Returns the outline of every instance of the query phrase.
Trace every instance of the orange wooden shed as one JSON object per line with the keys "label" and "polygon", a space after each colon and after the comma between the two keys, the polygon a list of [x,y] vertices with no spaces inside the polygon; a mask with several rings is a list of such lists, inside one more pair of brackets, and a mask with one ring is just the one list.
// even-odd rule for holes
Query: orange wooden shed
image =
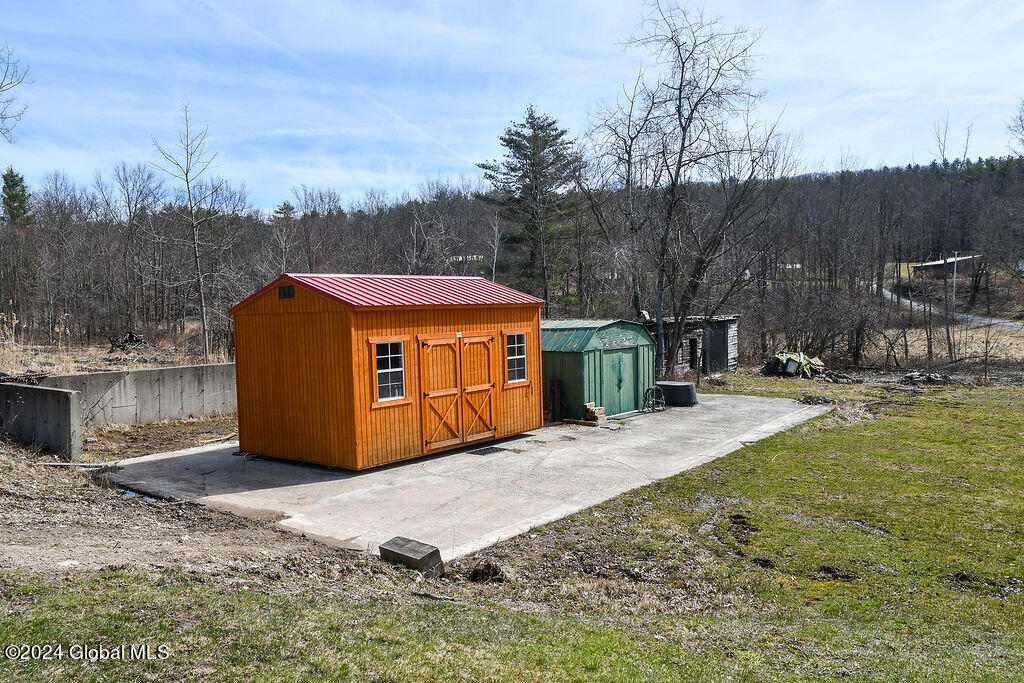
{"label": "orange wooden shed", "polygon": [[542,300],[478,277],[306,274],[285,274],[233,307],[240,449],[247,452],[350,469],[364,469],[470,444],[509,436],[542,426],[540,312]]}

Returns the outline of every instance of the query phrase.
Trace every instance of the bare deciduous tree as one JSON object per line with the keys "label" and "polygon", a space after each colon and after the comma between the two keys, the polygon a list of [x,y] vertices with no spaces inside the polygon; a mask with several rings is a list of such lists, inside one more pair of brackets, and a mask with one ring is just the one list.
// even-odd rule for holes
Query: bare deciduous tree
{"label": "bare deciduous tree", "polygon": [[954,194],[958,185],[963,179],[963,170],[966,163],[972,127],[967,128],[964,138],[962,152],[959,158],[949,160],[949,120],[948,115],[936,122],[933,131],[938,157],[949,170],[945,178],[946,191],[941,243],[943,265],[943,309],[948,361],[952,362],[957,359],[955,296],[951,299],[950,294],[950,274],[949,261],[953,226]]}
{"label": "bare deciduous tree", "polygon": [[18,103],[15,89],[27,82],[28,68],[21,65],[20,60],[6,43],[0,49],[0,135],[9,142],[13,142],[13,132],[16,125],[22,118],[28,106]]}
{"label": "bare deciduous tree", "polygon": [[313,188],[303,186],[292,189],[298,214],[298,238],[304,258],[304,271],[315,272],[328,268],[339,268],[335,261],[341,242],[342,233],[347,221],[347,215],[342,205],[342,198],[334,188]]}
{"label": "bare deciduous tree", "polygon": [[131,166],[123,162],[114,167],[112,185],[106,184],[98,172],[94,184],[101,215],[109,223],[115,227],[120,237],[120,253],[122,286],[120,290],[125,299],[123,307],[125,331],[134,332],[138,326],[137,316],[140,308],[138,299],[145,286],[145,270],[140,235],[145,228],[144,222],[156,213],[163,198],[162,182],[150,168],[143,164]]}
{"label": "bare deciduous tree", "polygon": [[1008,124],[1008,129],[1014,141],[1011,145],[1011,149],[1020,156],[1024,156],[1024,98],[1022,98],[1018,104],[1017,108]]}
{"label": "bare deciduous tree", "polygon": [[183,104],[182,125],[175,146],[169,149],[163,146],[154,138],[153,145],[164,161],[153,165],[181,184],[179,200],[180,204],[175,210],[189,230],[200,312],[204,363],[210,363],[209,317],[206,300],[206,275],[203,265],[201,230],[205,224],[217,218],[217,209],[223,198],[224,180],[207,180],[206,176],[216,156],[206,149],[207,129],[195,130],[192,125],[188,106]]}
{"label": "bare deciduous tree", "polygon": [[[739,258],[739,251],[748,249],[778,196],[776,180],[788,171],[788,148],[777,125],[765,126],[754,121],[752,111],[761,94],[753,86],[757,33],[742,27],[727,30],[720,21],[672,4],[656,3],[642,25],[643,33],[629,42],[650,52],[654,67],[642,72],[614,107],[600,114],[592,132],[614,190],[625,199],[617,208],[607,198],[610,193],[587,192],[594,215],[604,226],[616,222],[610,209],[618,209],[618,223],[628,231],[633,307],[639,314],[641,294],[641,250],[651,262],[655,277],[654,295],[658,368],[664,371],[678,352],[682,328],[709,279],[709,270],[729,252],[738,270],[730,274],[712,308],[719,308],[744,282],[742,275],[751,257]],[[666,311],[674,313],[671,337],[675,340],[666,358]]]}

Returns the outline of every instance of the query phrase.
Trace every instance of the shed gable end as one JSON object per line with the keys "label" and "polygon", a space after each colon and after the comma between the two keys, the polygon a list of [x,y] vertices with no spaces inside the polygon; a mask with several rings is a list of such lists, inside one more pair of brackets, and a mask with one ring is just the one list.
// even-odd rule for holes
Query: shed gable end
{"label": "shed gable end", "polygon": [[322,312],[345,310],[344,306],[316,292],[295,283],[285,278],[279,278],[263,289],[231,309],[231,315],[255,315]]}

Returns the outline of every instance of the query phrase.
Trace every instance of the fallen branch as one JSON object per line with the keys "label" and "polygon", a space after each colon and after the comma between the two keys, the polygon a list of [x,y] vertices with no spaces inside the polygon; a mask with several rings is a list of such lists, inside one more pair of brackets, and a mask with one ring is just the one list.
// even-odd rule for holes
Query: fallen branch
{"label": "fallen branch", "polygon": [[567,418],[562,421],[566,424],[571,424],[575,425],[584,426],[597,427],[600,423],[597,421],[570,419]]}
{"label": "fallen branch", "polygon": [[216,442],[223,441],[233,438],[237,436],[237,432],[232,432],[231,434],[224,436],[206,440],[199,441],[198,443],[202,445]]}
{"label": "fallen branch", "polygon": [[436,600],[456,602],[456,599],[452,597],[429,592],[423,591],[412,591],[412,595],[426,598]]}

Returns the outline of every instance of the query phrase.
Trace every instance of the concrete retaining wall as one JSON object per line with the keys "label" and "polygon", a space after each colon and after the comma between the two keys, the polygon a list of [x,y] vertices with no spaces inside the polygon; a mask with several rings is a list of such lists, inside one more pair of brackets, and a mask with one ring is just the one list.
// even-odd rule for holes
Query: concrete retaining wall
{"label": "concrete retaining wall", "polygon": [[10,383],[0,383],[0,429],[11,438],[31,445],[43,447],[71,460],[79,460],[82,454],[82,393],[75,391]]}
{"label": "concrete retaining wall", "polygon": [[236,411],[235,375],[233,363],[217,364],[50,376],[41,380],[40,386],[81,392],[81,416],[85,425],[92,426],[107,424],[146,424],[163,420],[229,414]]}

